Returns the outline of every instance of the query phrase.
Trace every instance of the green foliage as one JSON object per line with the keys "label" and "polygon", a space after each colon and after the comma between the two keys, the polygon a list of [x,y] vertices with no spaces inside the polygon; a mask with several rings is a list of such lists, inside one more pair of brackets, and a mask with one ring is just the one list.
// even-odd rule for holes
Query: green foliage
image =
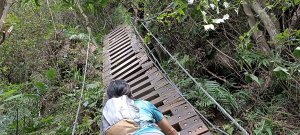
{"label": "green foliage", "polygon": [[254,81],[258,84],[260,85],[264,83],[263,82],[262,80],[259,80],[259,78],[253,74],[249,74],[247,71],[245,74],[245,79],[247,82],[251,82]]}
{"label": "green foliage", "polygon": [[[171,67],[176,67],[175,65],[171,64],[171,61],[167,61],[169,62],[164,62],[164,66],[171,77],[179,87],[185,94],[188,100],[189,99],[196,106],[204,110],[204,109],[209,110],[209,108],[211,108],[218,109],[211,99],[208,98],[200,88],[201,87],[205,90],[220,104],[230,113],[237,111],[238,106],[236,97],[225,88],[223,87],[218,83],[214,81],[211,81],[203,79],[197,79],[200,85],[200,87],[196,86],[198,85],[193,84],[193,81],[189,78],[178,71],[176,71],[180,69],[175,68],[176,72],[172,71],[172,72],[169,70],[175,70]],[[179,57],[179,62],[186,68],[196,68],[194,67],[195,63],[195,60],[189,56],[187,55],[182,56],[184,57]],[[177,54],[178,58],[179,54]],[[168,69],[171,68],[173,69]]]}
{"label": "green foliage", "polygon": [[[100,41],[110,30],[120,24],[130,24],[130,15],[127,10],[136,10],[137,5],[142,5],[141,10],[147,25],[152,31],[176,57],[179,61],[197,80],[227,111],[242,121],[246,128],[253,134],[261,135],[280,134],[299,134],[299,118],[295,116],[299,115],[299,83],[300,67],[299,63],[300,55],[299,46],[300,30],[292,30],[288,28],[292,17],[300,1],[296,0],[290,1],[284,0],[266,1],[262,6],[270,17],[274,17],[273,22],[279,22],[278,33],[275,42],[271,42],[265,26],[259,15],[253,12],[256,22],[254,27],[248,29],[247,17],[242,12],[242,1],[234,1],[204,0],[189,2],[185,0],[160,1],[140,0],[126,1],[110,0],[85,0],[80,2],[90,21],[89,25],[92,27],[96,41]],[[14,134],[17,126],[16,116],[18,111],[19,122],[19,132],[27,134],[70,134],[79,97],[82,78],[82,65],[83,55],[81,51],[86,47],[87,38],[85,24],[76,4],[76,0],[50,1],[50,7],[54,14],[53,19],[49,14],[49,10],[45,2],[41,0],[21,0],[11,9],[5,24],[5,28],[14,26],[13,34],[0,47],[0,134]],[[83,108],[80,113],[80,121],[76,134],[97,134],[99,130],[102,102],[102,87],[99,78],[102,63],[101,46],[96,50],[89,60],[91,71],[88,75]],[[157,52],[162,59],[163,63],[169,75],[181,89],[185,96],[211,120],[217,123],[230,134],[238,134],[235,127],[230,123],[222,121],[216,107],[198,87],[171,61],[167,61],[165,57]],[[264,32],[259,37],[265,36],[271,52],[266,53],[261,50],[253,36],[258,28]],[[148,45],[152,46],[150,35],[146,34],[144,40]],[[69,43],[72,37],[81,39],[76,45]],[[213,41],[214,47],[208,44],[206,40]],[[52,22],[57,26],[55,32]],[[214,28],[216,31],[207,31]],[[225,57],[222,53],[229,55]]]}
{"label": "green foliage", "polygon": [[184,55],[179,61],[180,64],[183,65],[184,65],[184,67],[188,68],[188,67],[192,68],[195,64],[195,59],[191,57],[188,55]]}
{"label": "green foliage", "polygon": [[280,79],[285,79],[289,76],[287,75],[290,75],[288,71],[288,69],[278,66],[279,67],[277,67],[272,71],[275,73],[276,77],[278,77]]}
{"label": "green foliage", "polygon": [[150,44],[151,42],[151,34],[149,33],[148,32],[146,36],[145,34],[144,41],[145,44]]}
{"label": "green foliage", "polygon": [[48,87],[45,83],[41,82],[35,82],[34,86],[38,89],[37,90],[43,91],[47,90],[47,86]]}
{"label": "green foliage", "polygon": [[[16,130],[23,134],[71,134],[71,127],[73,123],[79,99],[82,76],[82,67],[78,66],[83,58],[81,51],[87,43],[85,29],[81,24],[78,17],[71,18],[76,13],[71,4],[66,4],[61,1],[50,1],[50,6],[54,13],[54,23],[56,23],[56,31],[54,31],[51,17],[47,6],[44,1],[24,0],[26,1],[20,1],[19,5],[14,6],[8,16],[6,26],[14,25],[14,29],[13,33],[0,47],[0,104],[0,134],[15,134]],[[85,117],[83,121],[79,123],[77,130],[79,134],[92,134],[99,133],[102,99],[102,84],[98,81],[98,71],[93,68],[88,70],[97,75],[89,74],[86,81],[88,90],[85,91],[84,106],[79,114]],[[90,54],[91,58],[89,64],[92,67],[99,65],[99,61],[94,61],[92,58],[102,58],[100,47],[92,54]],[[68,37],[75,34],[83,39],[74,47],[70,42]],[[97,38],[101,39],[108,28],[100,26],[101,31]]]}
{"label": "green foliage", "polygon": [[[0,134],[11,134],[16,128],[16,121],[15,119],[17,110],[19,113],[19,117],[21,118],[29,115],[31,114],[27,112],[36,113],[36,110],[31,110],[40,98],[41,97],[33,93],[30,93],[23,91],[26,87],[30,86],[30,84],[20,84],[16,85],[16,84],[12,85],[2,84],[1,85],[0,93],[4,93],[0,95],[0,100],[3,104],[1,106],[0,112],[2,121],[0,122],[2,123],[0,127]],[[29,124],[32,121],[28,121]]]}
{"label": "green foliage", "polygon": [[37,6],[41,6],[40,3],[40,1],[38,0],[21,0],[20,2],[23,6],[23,4],[32,3],[33,3]]}
{"label": "green foliage", "polygon": [[10,26],[14,25],[15,29],[18,28],[19,24],[20,26],[21,21],[14,13],[10,13],[7,15],[6,24],[5,22],[6,27],[10,27]]}
{"label": "green foliage", "polygon": [[[230,16],[226,13],[230,10],[233,10],[238,11],[238,7],[234,5],[240,1],[234,2],[235,1],[228,2],[230,1],[221,1],[215,0],[211,1],[205,0],[198,1],[194,1],[191,3],[188,2],[183,0],[174,0],[170,5],[170,10],[164,10],[167,12],[163,12],[156,17],[157,21],[164,23],[170,28],[175,19],[178,23],[183,23],[190,17],[199,19],[200,18],[203,20],[200,20],[200,24],[203,25],[205,30],[209,30],[210,29],[214,30],[215,29],[214,25],[217,25],[221,23],[225,23],[225,21],[229,19]],[[212,26],[209,29],[208,26]]]}
{"label": "green foliage", "polygon": [[[205,89],[219,104],[223,106],[226,111],[232,114],[233,112],[237,111],[238,105],[235,97],[227,90],[223,87],[218,84],[218,83],[214,81],[202,80],[201,82],[200,80],[201,87]],[[216,108],[216,106],[211,99],[208,98],[200,88],[199,88],[195,90],[188,91],[188,98],[193,101],[196,101],[195,105],[201,108],[208,108],[213,107],[211,108]]]}
{"label": "green foliage", "polygon": [[107,0],[87,0],[83,2],[84,5],[88,5],[84,7],[86,7],[91,11],[93,11],[97,8],[101,8],[106,7],[109,3],[111,1]]}
{"label": "green foliage", "polygon": [[224,128],[225,130],[228,134],[232,135],[234,131],[234,126],[229,124],[227,124],[223,126],[223,130]]}
{"label": "green foliage", "polygon": [[297,47],[293,52],[293,54],[296,58],[300,59],[300,47]]}
{"label": "green foliage", "polygon": [[256,129],[254,131],[255,134],[258,135],[273,135],[272,130],[272,123],[268,122],[270,121],[263,120],[259,122],[258,122],[256,126]]}
{"label": "green foliage", "polygon": [[[288,27],[291,22],[282,22],[282,20],[291,19],[292,15],[286,12],[291,12],[295,13],[298,7],[298,1],[287,1],[283,0],[271,1],[266,1],[262,6],[275,23],[279,33],[276,38],[275,42],[271,41],[265,26],[261,17],[255,12],[253,12],[256,21],[253,27],[249,28],[248,17],[241,13],[243,7],[241,4],[245,1],[226,1],[229,5],[226,9],[223,1],[213,1],[202,0],[189,3],[185,1],[176,0],[171,2],[163,2],[159,4],[149,2],[145,4],[145,13],[149,13],[149,18],[156,15],[156,20],[152,20],[147,22],[153,34],[160,38],[165,47],[172,52],[184,67],[194,76],[198,78],[200,84],[229,111],[244,122],[246,128],[253,134],[295,134],[299,128],[292,128],[299,126],[299,122],[295,122],[290,119],[300,119],[294,118],[289,114],[297,115],[300,106],[291,105],[299,102],[299,80],[299,42],[300,34],[299,29],[293,30]],[[202,91],[195,87],[191,80],[177,67],[162,54],[164,60],[163,65],[167,69],[168,74],[181,89],[189,100],[202,111],[205,115],[213,120],[216,113],[216,107],[204,96]],[[269,53],[261,49],[258,38],[253,36],[253,34],[258,34],[259,38],[264,37],[267,45],[270,49]],[[230,124],[224,122],[222,127],[230,133],[236,134],[235,128]],[[216,31],[204,31],[203,26],[211,24]],[[157,10],[147,10],[152,8],[153,3]],[[213,47],[206,42],[208,40],[213,43]],[[227,13],[230,19],[224,19]],[[261,35],[256,30],[263,31]],[[278,15],[278,11],[282,11],[282,14]],[[288,110],[293,110],[291,114]],[[220,54],[221,52],[227,55]]]}
{"label": "green foliage", "polygon": [[57,73],[56,69],[52,68],[48,69],[46,72],[46,76],[48,80],[54,80],[56,78],[57,74]]}

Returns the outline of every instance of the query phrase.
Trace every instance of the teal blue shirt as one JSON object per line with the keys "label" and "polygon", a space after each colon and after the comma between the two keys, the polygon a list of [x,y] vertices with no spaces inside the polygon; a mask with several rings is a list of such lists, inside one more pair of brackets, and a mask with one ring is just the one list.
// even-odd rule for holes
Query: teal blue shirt
{"label": "teal blue shirt", "polygon": [[[140,126],[141,126],[140,129],[135,132],[134,135],[141,135],[145,133],[157,133],[163,135],[164,135],[159,129],[156,124],[156,123],[160,122],[163,118],[163,114],[151,103],[147,101],[143,100],[135,100],[134,103],[140,110],[139,114],[140,116],[139,121],[136,123],[141,123]],[[143,124],[144,123],[146,124]]]}

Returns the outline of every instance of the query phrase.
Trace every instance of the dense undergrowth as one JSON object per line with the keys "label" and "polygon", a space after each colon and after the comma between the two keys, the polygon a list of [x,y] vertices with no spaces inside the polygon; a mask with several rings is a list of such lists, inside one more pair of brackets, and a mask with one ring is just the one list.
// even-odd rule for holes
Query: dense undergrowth
{"label": "dense undergrowth", "polygon": [[[74,3],[58,1],[50,1],[50,9],[45,2],[41,1],[38,4],[33,1],[23,1],[25,2],[16,3],[8,15],[6,26],[14,25],[14,30],[12,35],[0,47],[0,130],[0,134],[71,134],[72,128],[79,99],[83,75],[84,62],[88,37],[83,20]],[[101,41],[104,35],[120,21],[123,17],[106,17],[115,23],[107,24],[109,20],[101,20],[102,14],[97,15],[90,15],[95,24],[91,24],[93,28],[93,39],[99,43],[93,42],[90,46],[90,55],[88,63],[86,86],[82,108],[79,117],[79,124],[77,128],[76,134],[99,134],[101,119],[100,121],[102,102],[102,81],[101,77],[102,63],[102,52]],[[122,10],[118,8],[113,10],[115,14]],[[51,15],[50,12],[53,12],[53,20]]]}
{"label": "dense undergrowth", "polygon": [[[219,4],[212,3],[206,7],[205,1],[196,2],[189,4],[179,1],[172,6],[171,10],[167,10],[168,3],[158,3],[154,4],[149,1],[144,3],[145,9],[154,9],[151,7],[158,7],[156,11],[150,10],[146,10],[147,14],[144,16],[157,16],[156,20],[145,20],[146,25],[151,28],[154,35],[160,39],[163,43],[177,58],[180,62],[197,80],[231,115],[235,117],[240,124],[253,134],[261,135],[262,134],[299,134],[299,126],[300,122],[299,111],[300,93],[299,84],[300,77],[299,66],[299,58],[296,53],[299,46],[300,40],[299,25],[295,28],[291,28],[291,20],[293,13],[299,11],[299,3],[294,5],[296,1],[277,1],[275,2],[267,1],[259,3],[266,7],[262,11],[266,11],[268,15],[275,17],[274,23],[278,23],[275,29],[278,31],[273,40],[267,25],[272,25],[263,23],[265,18],[255,15],[255,5],[251,5],[253,18],[258,20],[250,28],[248,22],[254,21],[247,18],[250,10],[245,10],[253,1],[248,1],[249,5],[245,5],[245,0],[241,5],[240,1],[231,1],[230,6],[226,7],[228,3],[220,0]],[[235,126],[220,112],[216,106],[181,70],[158,46],[158,45],[148,32],[145,38],[146,43],[155,50],[156,54],[161,60],[168,73],[186,96],[209,120],[218,125],[231,134],[242,134],[237,131]],[[264,38],[267,51],[262,47],[263,45],[259,38]],[[255,35],[264,30],[262,35]],[[231,19],[226,19],[228,14]],[[165,11],[157,15],[160,11]],[[290,21],[282,21],[286,19]],[[208,24],[210,28],[206,28]]]}
{"label": "dense undergrowth", "polygon": [[[123,23],[130,24],[130,16],[141,19],[163,44],[197,80],[236,120],[252,134],[261,135],[285,134],[290,135],[299,134],[300,120],[300,87],[300,25],[292,25],[294,13],[299,12],[299,0],[287,1],[282,0],[270,1],[260,1],[255,5],[256,0],[250,1],[233,1],[203,0],[197,1],[171,0],[155,2],[148,0],[143,1],[135,0],[126,1],[112,0],[86,0],[81,2],[85,12],[88,16],[93,33],[93,41],[91,45],[85,95],[82,108],[80,112],[77,134],[99,134],[103,89],[101,76],[102,64],[102,52],[101,43],[102,39],[110,30]],[[88,40],[84,19],[78,9],[74,0],[49,0],[49,8],[46,1],[32,0],[22,0],[15,3],[9,13],[4,27],[14,26],[13,34],[0,46],[0,134],[70,134],[71,132],[79,99],[83,74],[85,51]],[[203,114],[211,121],[230,134],[241,134],[238,130],[193,83],[157,45],[151,35],[140,26],[140,31],[144,34],[146,43],[151,47],[170,77],[178,86],[186,97]],[[270,19],[274,22],[273,33],[269,29],[269,23],[264,23]],[[259,15],[256,11],[258,7],[263,7]],[[134,21],[135,25],[141,26],[139,21]]]}

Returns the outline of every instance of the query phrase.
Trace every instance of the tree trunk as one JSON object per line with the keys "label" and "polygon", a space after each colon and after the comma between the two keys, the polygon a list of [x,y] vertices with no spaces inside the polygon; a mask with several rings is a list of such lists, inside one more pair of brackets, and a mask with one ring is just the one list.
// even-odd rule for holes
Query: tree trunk
{"label": "tree trunk", "polygon": [[[248,21],[250,28],[256,27],[253,32],[253,37],[256,42],[257,46],[264,52],[269,55],[271,52],[271,50],[268,44],[265,36],[261,30],[256,26],[256,21],[253,13],[251,9],[249,4],[243,4],[243,9],[245,13],[248,17]],[[261,89],[265,89],[269,87],[270,85],[270,79],[271,81],[270,72],[268,71],[264,71],[265,74],[260,74],[259,78],[264,78],[264,80],[266,80],[264,84],[261,88]]]}
{"label": "tree trunk", "polygon": [[277,19],[275,14],[273,13],[270,14],[270,16],[273,23],[274,21],[274,24],[277,30],[280,31],[280,23],[278,19]]}
{"label": "tree trunk", "polygon": [[2,16],[5,4],[4,0],[1,0],[0,3],[0,16]]}
{"label": "tree trunk", "polygon": [[289,29],[290,30],[297,30],[299,28],[300,20],[300,5],[299,5],[296,11],[295,11],[290,24]]}
{"label": "tree trunk", "polygon": [[279,30],[277,29],[275,24],[271,18],[264,9],[261,5],[257,0],[253,0],[251,4],[252,8],[256,13],[257,14],[258,14],[260,18],[268,32],[270,36],[272,41],[275,42],[276,42],[276,37],[279,32]]}
{"label": "tree trunk", "polygon": [[14,0],[7,0],[6,4],[2,13],[2,15],[0,21],[0,30],[2,30],[5,23],[6,18],[9,10],[12,5],[14,2]]}
{"label": "tree trunk", "polygon": [[265,36],[261,30],[260,31],[256,25],[256,21],[252,11],[251,10],[250,5],[248,4],[243,4],[243,9],[245,13],[248,17],[248,21],[250,28],[256,27],[253,32],[253,37],[256,42],[258,47],[264,52],[268,54],[270,53],[270,49],[269,47],[266,39]]}

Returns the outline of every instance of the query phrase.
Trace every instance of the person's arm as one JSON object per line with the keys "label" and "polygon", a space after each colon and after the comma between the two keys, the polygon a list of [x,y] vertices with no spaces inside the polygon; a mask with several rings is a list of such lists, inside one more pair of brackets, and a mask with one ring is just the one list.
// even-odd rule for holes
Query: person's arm
{"label": "person's arm", "polygon": [[167,135],[178,135],[177,131],[173,128],[167,120],[168,119],[164,118],[162,120],[157,123],[157,124],[162,131],[163,132]]}
{"label": "person's arm", "polygon": [[162,131],[163,132],[167,135],[178,135],[177,131],[172,127],[168,121],[158,109],[159,108],[157,108],[151,103],[146,101],[147,104],[150,109],[151,112],[153,116],[156,121],[156,123]]}

